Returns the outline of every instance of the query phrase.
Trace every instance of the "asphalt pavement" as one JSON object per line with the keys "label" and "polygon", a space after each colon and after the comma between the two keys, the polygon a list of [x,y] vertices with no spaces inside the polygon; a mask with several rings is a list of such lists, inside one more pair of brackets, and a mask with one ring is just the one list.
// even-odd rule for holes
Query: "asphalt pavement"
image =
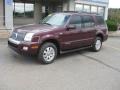
{"label": "asphalt pavement", "polygon": [[17,54],[8,48],[6,39],[0,40],[0,90],[120,90],[120,37],[110,37],[108,41],[103,44],[103,49],[99,52],[93,52],[89,50],[84,50],[76,52],[60,55],[57,59],[53,64],[45,65],[41,65],[41,64],[37,62],[37,58],[35,57],[29,57],[21,56]]}

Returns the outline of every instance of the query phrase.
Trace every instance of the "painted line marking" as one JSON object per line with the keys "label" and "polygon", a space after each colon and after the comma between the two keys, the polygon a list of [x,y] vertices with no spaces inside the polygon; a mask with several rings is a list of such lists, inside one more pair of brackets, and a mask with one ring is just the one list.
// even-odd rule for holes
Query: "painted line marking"
{"label": "painted line marking", "polygon": [[117,48],[110,45],[103,45],[110,48],[111,48],[115,50],[120,51],[120,48]]}
{"label": "painted line marking", "polygon": [[94,57],[83,54],[80,54],[83,56],[89,59],[94,61],[107,67],[112,69],[112,70],[116,71],[120,73],[120,69],[115,67],[111,65],[106,63],[103,61],[99,59],[94,58]]}

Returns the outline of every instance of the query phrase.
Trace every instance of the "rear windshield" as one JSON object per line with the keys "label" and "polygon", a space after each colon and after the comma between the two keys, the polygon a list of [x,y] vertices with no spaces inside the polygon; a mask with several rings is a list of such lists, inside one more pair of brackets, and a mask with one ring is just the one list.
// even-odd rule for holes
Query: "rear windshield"
{"label": "rear windshield", "polygon": [[97,22],[100,26],[101,25],[105,24],[104,20],[102,16],[96,16]]}

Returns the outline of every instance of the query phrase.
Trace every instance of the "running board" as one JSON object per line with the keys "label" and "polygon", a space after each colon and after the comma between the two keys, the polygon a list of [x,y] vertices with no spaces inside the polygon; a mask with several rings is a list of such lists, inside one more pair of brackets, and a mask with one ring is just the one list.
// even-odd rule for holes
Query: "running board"
{"label": "running board", "polygon": [[60,51],[60,54],[63,54],[73,52],[85,49],[91,48],[92,46],[93,45],[85,47],[84,47],[76,49],[63,51]]}

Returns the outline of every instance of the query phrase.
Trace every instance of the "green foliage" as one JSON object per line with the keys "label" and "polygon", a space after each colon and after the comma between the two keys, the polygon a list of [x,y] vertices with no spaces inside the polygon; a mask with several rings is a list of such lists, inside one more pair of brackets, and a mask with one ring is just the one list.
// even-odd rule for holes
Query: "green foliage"
{"label": "green foliage", "polygon": [[117,29],[117,21],[113,20],[108,20],[106,21],[108,28],[108,30],[111,31],[116,31]]}
{"label": "green foliage", "polygon": [[120,9],[118,9],[110,8],[108,11],[108,18],[107,23],[109,31],[116,31],[118,26],[119,23],[120,25]]}
{"label": "green foliage", "polygon": [[118,23],[120,23],[120,9],[112,9],[112,8],[108,10],[108,20],[110,20],[114,21]]}

